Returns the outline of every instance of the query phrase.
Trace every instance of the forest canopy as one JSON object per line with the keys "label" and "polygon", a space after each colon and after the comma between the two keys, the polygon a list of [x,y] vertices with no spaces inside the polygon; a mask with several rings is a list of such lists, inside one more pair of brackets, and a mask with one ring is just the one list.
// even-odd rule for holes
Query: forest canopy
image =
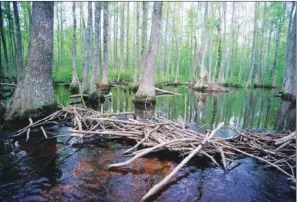
{"label": "forest canopy", "polygon": [[[202,59],[211,82],[241,84],[261,84],[282,87],[285,74],[286,59],[288,52],[289,40],[295,14],[295,2],[164,2],[162,10],[162,22],[159,47],[156,65],[156,82],[175,81],[185,82],[198,80],[201,69]],[[148,48],[152,18],[153,2],[112,2],[106,3],[108,13],[104,13],[103,2],[78,2],[74,3],[70,2],[54,2],[54,45],[53,78],[55,82],[76,82],[72,72],[75,61],[75,69],[80,80],[89,79],[96,81],[102,81],[104,61],[104,17],[108,22],[108,31],[106,35],[107,61],[108,75],[108,82],[122,81],[138,83],[144,50]],[[0,28],[1,32],[1,70],[4,76],[16,78],[20,75],[28,52],[30,31],[32,19],[32,6],[30,2],[1,2]],[[75,60],[73,61],[73,51],[74,29],[75,31]],[[84,75],[82,70],[85,64],[88,70]],[[88,53],[88,62],[84,61]],[[91,75],[97,76],[92,79]]]}

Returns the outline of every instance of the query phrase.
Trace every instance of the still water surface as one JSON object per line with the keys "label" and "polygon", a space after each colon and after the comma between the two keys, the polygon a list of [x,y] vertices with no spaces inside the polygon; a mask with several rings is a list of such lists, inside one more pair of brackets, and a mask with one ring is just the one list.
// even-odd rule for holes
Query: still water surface
{"label": "still water surface", "polygon": [[[26,144],[24,140],[15,141],[16,148],[4,141],[0,143],[0,201],[132,201],[139,201],[145,193],[174,169],[178,162],[169,158],[168,154],[138,159],[130,165],[114,170],[108,170],[106,166],[111,163],[120,162],[128,159],[120,154],[129,147],[126,143],[108,142],[96,139],[86,142],[80,142],[74,146],[61,150],[68,138],[60,137],[46,141],[35,138],[31,138]],[[289,187],[287,179],[280,173],[270,169],[265,169],[263,165],[259,164],[248,158],[241,158],[227,166],[231,170],[225,174],[222,169],[198,159],[180,171],[154,200],[159,201],[235,201],[295,201],[295,197]],[[186,94],[186,108],[184,96],[158,97],[155,111],[158,116],[163,116],[176,121],[182,121],[186,118],[188,124],[194,127],[208,129],[215,127],[220,122],[224,121],[226,127],[218,135],[226,137],[230,135],[230,126],[252,130],[276,130],[279,119],[281,101],[270,96],[275,92],[262,90],[242,90],[216,95],[207,96],[193,92],[184,87],[178,88],[165,88],[169,90]],[[112,89],[112,97],[101,106],[93,106],[99,110],[113,112],[134,111],[134,106],[132,102],[133,94],[122,89]],[[58,87],[55,92],[59,103],[66,105],[73,101],[69,99],[70,92],[62,87]],[[57,126],[48,129],[65,135],[70,128],[63,126]],[[288,121],[284,121],[282,127],[288,127]],[[42,134],[36,131],[37,136]]]}

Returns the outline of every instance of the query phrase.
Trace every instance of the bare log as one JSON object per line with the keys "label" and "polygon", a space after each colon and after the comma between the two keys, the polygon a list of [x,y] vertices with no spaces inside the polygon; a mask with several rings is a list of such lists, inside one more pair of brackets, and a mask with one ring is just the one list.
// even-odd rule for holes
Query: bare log
{"label": "bare log", "polygon": [[184,166],[194,155],[200,151],[206,142],[214,136],[219,129],[223,127],[224,123],[220,123],[215,130],[213,130],[209,136],[207,134],[206,136],[198,147],[191,152],[176,168],[159,183],[149,190],[141,200],[141,201],[145,201],[150,197],[156,193],[169,182],[170,179]]}

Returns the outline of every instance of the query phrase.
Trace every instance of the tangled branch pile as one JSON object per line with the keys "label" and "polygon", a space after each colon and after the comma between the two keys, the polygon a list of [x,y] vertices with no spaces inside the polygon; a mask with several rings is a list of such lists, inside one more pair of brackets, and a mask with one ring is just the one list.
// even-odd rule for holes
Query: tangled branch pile
{"label": "tangled branch pile", "polygon": [[[34,122],[30,119],[30,125],[18,131],[13,137],[26,134],[28,139],[30,135],[30,129],[40,127],[46,139],[48,132],[44,130],[43,125],[53,121],[66,122],[72,125],[73,129],[69,135],[79,139],[97,136],[102,138],[113,139],[119,139],[126,138],[138,142],[124,154],[129,154],[133,157],[125,162],[109,165],[110,168],[128,165],[135,160],[149,153],[162,150],[176,151],[183,155],[187,156],[171,173],[158,184],[153,187],[142,199],[144,201],[157,192],[169,181],[171,177],[195,155],[208,157],[214,163],[220,167],[219,161],[226,171],[228,171],[227,162],[232,160],[238,153],[261,161],[275,168],[287,176],[296,185],[295,168],[296,170],[296,148],[295,144],[296,134],[295,132],[286,135],[282,134],[253,134],[245,131],[237,132],[236,136],[226,139],[215,137],[216,132],[223,126],[223,123],[219,124],[217,128],[206,134],[201,134],[195,131],[186,128],[184,123],[177,123],[162,117],[148,120],[135,120],[130,112],[106,114],[100,113],[91,109],[80,108],[72,106],[69,106],[41,120]],[[125,120],[119,120],[116,116],[125,116]],[[292,186],[293,190],[297,188]]]}

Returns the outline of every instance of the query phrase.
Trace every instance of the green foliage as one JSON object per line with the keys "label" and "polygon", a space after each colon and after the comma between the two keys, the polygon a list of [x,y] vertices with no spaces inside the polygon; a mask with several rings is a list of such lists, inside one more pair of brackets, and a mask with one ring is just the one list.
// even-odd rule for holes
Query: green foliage
{"label": "green foliage", "polygon": [[109,72],[109,81],[112,82],[117,82],[119,77],[119,81],[122,82],[133,82],[134,70],[130,68],[131,69],[125,69],[125,71],[121,73],[120,72],[119,70],[113,70]]}

